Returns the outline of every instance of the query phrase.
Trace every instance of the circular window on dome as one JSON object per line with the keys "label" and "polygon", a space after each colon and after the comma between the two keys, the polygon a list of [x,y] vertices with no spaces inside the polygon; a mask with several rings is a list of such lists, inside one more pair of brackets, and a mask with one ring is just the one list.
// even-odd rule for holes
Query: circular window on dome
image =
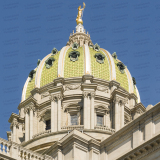
{"label": "circular window on dome", "polygon": [[53,62],[56,60],[52,57],[48,58],[45,62],[45,65],[48,70],[53,64]]}
{"label": "circular window on dome", "polygon": [[105,56],[101,53],[96,53],[94,57],[95,57],[97,62],[101,64],[104,63]]}
{"label": "circular window on dome", "polygon": [[55,48],[53,48],[52,53],[54,55],[58,53],[58,50]]}
{"label": "circular window on dome", "polygon": [[33,80],[34,75],[36,72],[37,71],[34,70],[30,71],[28,78],[29,76],[29,82],[31,82],[32,78]]}
{"label": "circular window on dome", "polygon": [[74,62],[77,61],[79,56],[80,56],[80,52],[76,51],[73,51],[69,53],[70,60]]}
{"label": "circular window on dome", "polygon": [[122,62],[118,62],[117,65],[121,73],[124,73],[125,66]]}
{"label": "circular window on dome", "polygon": [[78,49],[79,46],[75,41],[72,46],[73,51],[74,50]]}
{"label": "circular window on dome", "polygon": [[100,46],[96,43],[94,46],[94,50],[97,51],[101,50],[100,49]]}

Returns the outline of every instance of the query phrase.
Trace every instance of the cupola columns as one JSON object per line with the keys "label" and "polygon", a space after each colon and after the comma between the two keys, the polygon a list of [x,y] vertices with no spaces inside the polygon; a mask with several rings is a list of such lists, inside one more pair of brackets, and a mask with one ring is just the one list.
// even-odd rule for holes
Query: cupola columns
{"label": "cupola columns", "polygon": [[24,109],[25,115],[25,141],[28,141],[29,139],[29,114],[28,116],[29,109],[27,108]]}

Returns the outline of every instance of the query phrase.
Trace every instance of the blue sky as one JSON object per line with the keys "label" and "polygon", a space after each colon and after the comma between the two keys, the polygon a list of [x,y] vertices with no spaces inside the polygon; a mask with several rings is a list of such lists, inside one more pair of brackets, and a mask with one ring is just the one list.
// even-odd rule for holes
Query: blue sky
{"label": "blue sky", "polygon": [[[22,89],[30,71],[36,67],[37,60],[41,59],[51,52],[51,50],[55,47],[59,50],[66,45],[70,35],[76,26],[77,9],[80,4],[82,6],[83,1],[77,0],[62,1],[50,0],[45,1],[39,0],[29,0],[25,1],[9,0],[0,0],[0,47],[1,51],[0,66],[0,119],[0,137],[6,138],[6,131],[10,131],[10,126],[8,120],[12,112],[19,113],[17,108],[21,100]],[[103,48],[107,50],[111,53],[116,52],[120,60],[127,66],[133,77],[135,77],[141,98],[141,101],[146,108],[148,104],[154,105],[160,101],[160,74],[159,76],[160,68],[159,62],[160,58],[160,1],[156,0],[152,1],[146,0],[136,0],[132,1],[124,0],[120,1],[116,0],[91,0],[85,0],[86,6],[83,16],[84,28],[90,33],[93,44],[98,43],[102,49]]]}

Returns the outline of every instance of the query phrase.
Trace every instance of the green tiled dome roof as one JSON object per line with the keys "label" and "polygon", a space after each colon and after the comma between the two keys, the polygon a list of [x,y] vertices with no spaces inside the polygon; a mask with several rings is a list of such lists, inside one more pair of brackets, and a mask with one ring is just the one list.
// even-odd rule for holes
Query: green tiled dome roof
{"label": "green tiled dome roof", "polygon": [[44,57],[36,69],[35,68],[36,73],[32,77],[27,79],[23,89],[22,96],[22,101],[28,98],[31,94],[31,92],[35,87],[40,88],[52,82],[58,77],[70,78],[71,77],[81,77],[86,74],[92,75],[96,78],[108,81],[114,80],[120,83],[120,86],[130,93],[134,93],[138,98],[138,102],[140,102],[140,98],[139,93],[136,87],[133,83],[131,74],[125,65],[121,61],[117,59],[116,52],[112,55],[106,50],[101,48],[98,44],[93,45],[89,34],[85,32],[83,25],[79,24],[76,27],[76,33],[73,32],[70,36],[66,46],[64,46],[59,52],[55,47],[51,53]]}
{"label": "green tiled dome roof", "polygon": [[[137,97],[139,95],[136,86],[133,85],[132,78],[127,68],[125,68],[125,72],[123,73],[122,74],[117,65],[118,62],[121,62],[117,59],[114,59],[109,52],[105,50],[100,48],[100,49],[101,50],[97,51],[92,47],[88,47],[87,45],[82,45],[84,46],[79,47],[75,50],[72,49],[72,47],[68,46],[63,47],[56,55],[50,54],[43,58],[43,59],[39,65],[35,70],[36,72],[33,76],[33,78],[30,82],[28,77],[23,90],[22,100],[24,100],[30,96],[31,95],[30,91],[31,91],[36,87],[40,88],[52,82],[56,78],[60,76],[65,78],[76,77],[82,77],[85,73],[90,74],[97,78],[109,81],[114,80],[115,80],[120,83],[120,86],[130,93],[134,93]],[[73,62],[69,56],[69,53],[74,52],[72,51],[79,52],[78,60],[74,61]],[[46,68],[45,62],[46,63],[47,58],[54,58],[53,64],[50,68]],[[105,57],[104,58],[103,63],[100,63],[96,60],[95,55],[97,53],[101,55]],[[88,72],[87,67],[90,68]],[[87,59],[87,55],[88,57],[90,59]]]}

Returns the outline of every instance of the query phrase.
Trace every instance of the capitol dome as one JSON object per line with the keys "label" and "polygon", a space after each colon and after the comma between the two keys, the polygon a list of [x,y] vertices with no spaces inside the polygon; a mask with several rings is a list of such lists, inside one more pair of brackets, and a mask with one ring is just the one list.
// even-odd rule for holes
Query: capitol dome
{"label": "capitol dome", "polygon": [[[94,46],[90,38],[90,35],[85,30],[82,24],[78,24],[76,28],[76,32],[71,33],[68,41],[66,46],[65,46],[59,51],[54,48],[51,53],[46,56],[40,61],[38,66],[32,71],[32,78],[28,77],[24,86],[22,96],[22,101],[26,100],[31,95],[31,91],[35,88],[39,88],[43,87],[51,82],[58,77],[62,77],[66,79],[76,77],[82,78],[83,75],[93,75],[94,78],[100,79],[108,82],[113,80],[118,82],[123,89],[130,93],[134,93],[137,97],[137,102],[140,103],[140,96],[137,88],[128,69],[118,58],[115,52],[111,54],[105,49],[101,48],[97,43]],[[50,67],[46,62],[51,61]],[[71,57],[75,56],[70,54],[75,54],[76,59]]]}
{"label": "capitol dome", "polygon": [[131,76],[129,71],[123,62],[119,60],[117,52],[109,53],[106,49],[100,48],[100,43],[93,44],[89,34],[84,28],[82,18],[82,12],[86,6],[83,2],[83,8],[78,7],[77,23],[76,30],[71,33],[67,44],[59,51],[54,47],[50,54],[46,55],[42,60],[38,60],[37,67],[30,72],[23,88],[21,101],[18,106],[19,114],[12,113],[8,121],[11,125],[10,126],[11,131],[7,132],[8,141],[0,138],[0,160],[2,154],[5,160],[8,155],[8,159],[21,160],[33,160],[37,159],[42,160],[69,160],[73,159],[80,160],[100,160],[114,160],[147,159],[143,156],[151,157],[149,159],[160,156],[159,150],[160,146],[160,102],[154,106],[150,105],[146,109],[140,101],[140,96],[136,84],[135,78]]}

